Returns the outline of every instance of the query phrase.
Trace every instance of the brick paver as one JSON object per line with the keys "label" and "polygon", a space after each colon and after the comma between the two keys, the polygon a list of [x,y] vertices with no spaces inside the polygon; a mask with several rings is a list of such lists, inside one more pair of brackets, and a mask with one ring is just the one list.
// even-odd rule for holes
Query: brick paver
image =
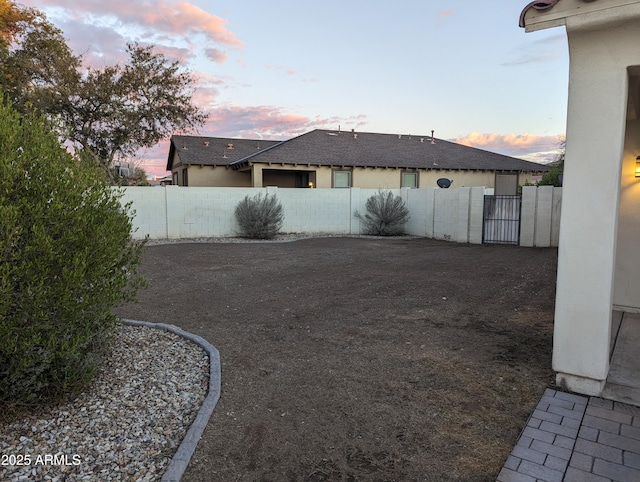
{"label": "brick paver", "polygon": [[547,389],[536,407],[511,454],[497,478],[498,482],[534,481],[538,482],[571,481],[589,482],[640,481],[640,408],[608,400]]}

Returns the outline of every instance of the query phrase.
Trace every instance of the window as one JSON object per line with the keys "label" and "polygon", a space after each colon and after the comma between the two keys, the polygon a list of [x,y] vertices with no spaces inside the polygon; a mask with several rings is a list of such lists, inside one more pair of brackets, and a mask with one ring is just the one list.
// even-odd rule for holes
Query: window
{"label": "window", "polygon": [[351,171],[334,171],[333,184],[333,188],[351,188]]}
{"label": "window", "polygon": [[188,186],[188,172],[187,168],[184,168],[182,171],[182,185],[184,186]]}
{"label": "window", "polygon": [[412,172],[403,172],[401,175],[401,188],[418,188],[418,173]]}

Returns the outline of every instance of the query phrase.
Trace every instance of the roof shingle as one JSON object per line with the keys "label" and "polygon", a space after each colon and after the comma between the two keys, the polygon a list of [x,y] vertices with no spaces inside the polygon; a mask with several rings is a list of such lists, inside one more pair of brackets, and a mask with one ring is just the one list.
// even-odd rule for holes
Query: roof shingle
{"label": "roof shingle", "polygon": [[241,168],[253,163],[274,163],[353,167],[430,168],[448,170],[485,170],[535,172],[547,171],[547,166],[435,138],[423,136],[336,131],[317,129],[281,143],[275,144],[268,148],[239,159],[229,165],[235,169]]}
{"label": "roof shingle", "polygon": [[175,152],[183,165],[224,166],[251,155],[261,150],[279,143],[280,141],[256,139],[243,139],[195,136],[175,135],[171,137],[170,150],[167,162],[167,170],[171,171]]}

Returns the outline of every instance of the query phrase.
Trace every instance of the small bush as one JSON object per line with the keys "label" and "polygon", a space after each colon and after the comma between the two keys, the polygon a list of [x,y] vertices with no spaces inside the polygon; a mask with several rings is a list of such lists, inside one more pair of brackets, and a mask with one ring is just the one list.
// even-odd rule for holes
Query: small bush
{"label": "small bush", "polygon": [[111,309],[118,304],[132,299],[143,281],[135,275],[143,243],[131,240],[131,222],[128,209],[121,206],[119,192],[109,187],[94,164],[76,159],[62,147],[43,119],[35,116],[22,117],[14,109],[0,102],[0,406],[17,407],[45,403],[82,390],[88,384],[108,349],[117,324]]}
{"label": "small bush", "polygon": [[404,234],[404,226],[409,219],[409,212],[405,205],[404,201],[398,196],[394,196],[392,192],[381,190],[367,200],[365,206],[367,213],[363,215],[356,210],[355,216],[364,223],[364,232],[368,234],[382,236],[394,236]]}
{"label": "small bush", "polygon": [[261,193],[251,197],[247,196],[235,207],[235,217],[240,227],[240,236],[255,239],[272,239],[277,235],[281,228],[283,223],[284,217],[282,205],[278,201],[275,195],[268,194],[263,197]]}

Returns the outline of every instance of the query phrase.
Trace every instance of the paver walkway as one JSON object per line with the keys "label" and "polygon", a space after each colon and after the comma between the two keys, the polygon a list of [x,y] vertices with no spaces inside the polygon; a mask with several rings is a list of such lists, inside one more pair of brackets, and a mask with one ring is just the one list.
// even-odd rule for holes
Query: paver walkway
{"label": "paver walkway", "polygon": [[640,407],[633,406],[599,398],[578,395],[547,389],[538,404],[498,477],[497,482],[533,482],[537,481],[554,482],[603,482],[612,481],[629,482],[640,481]]}

